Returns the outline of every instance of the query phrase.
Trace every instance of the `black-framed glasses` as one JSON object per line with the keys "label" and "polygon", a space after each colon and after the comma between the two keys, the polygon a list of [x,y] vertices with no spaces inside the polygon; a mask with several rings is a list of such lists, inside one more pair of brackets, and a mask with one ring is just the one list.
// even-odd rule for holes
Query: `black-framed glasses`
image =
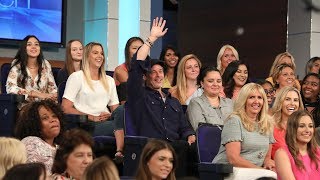
{"label": "black-framed glasses", "polygon": [[264,89],[264,90],[267,96],[268,94],[273,95],[274,95],[275,91],[275,89],[269,89],[271,90]]}

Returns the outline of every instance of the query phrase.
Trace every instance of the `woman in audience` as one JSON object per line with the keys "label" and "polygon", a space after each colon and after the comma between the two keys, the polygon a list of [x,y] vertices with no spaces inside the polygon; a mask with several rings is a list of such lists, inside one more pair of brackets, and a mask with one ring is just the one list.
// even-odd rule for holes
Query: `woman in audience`
{"label": "woman in audience", "polygon": [[113,125],[113,121],[108,121],[113,111],[118,107],[119,103],[115,83],[112,77],[106,75],[104,66],[105,62],[103,46],[100,43],[92,42],[85,46],[83,59],[82,62],[82,70],[72,73],[67,80],[62,102],[62,106],[64,113],[73,114],[88,115],[90,125],[94,126],[93,136],[102,135],[112,135],[114,130]]}
{"label": "woman in audience", "polygon": [[217,156],[214,158],[213,163],[222,163],[226,164],[231,163],[234,167],[234,171],[229,178],[248,179],[255,179],[259,177],[266,176],[276,177],[276,174],[269,170],[274,170],[275,166],[274,162],[271,158],[270,154],[272,145],[271,145],[274,141],[272,131],[273,127],[272,124],[272,120],[267,113],[268,109],[267,99],[263,89],[260,85],[253,83],[248,83],[240,91],[238,99],[235,102],[234,110],[233,112],[226,121],[221,136],[221,145]]}
{"label": "woman in audience", "polygon": [[[280,64],[274,71],[272,75],[272,79],[274,80],[275,84],[274,86],[276,90],[276,93],[280,91],[281,89],[281,88],[289,86],[290,87],[294,87],[298,89],[299,91],[298,87],[295,82],[296,81],[294,72],[293,67],[287,64]],[[300,88],[300,85],[299,86]]]}
{"label": "woman in audience", "polygon": [[177,160],[175,152],[172,147],[171,145],[166,142],[161,140],[153,139],[148,142],[145,146],[142,152],[137,172],[136,179],[137,180],[158,180],[162,179],[171,180],[175,180],[175,172]]}
{"label": "woman in audience", "polygon": [[44,59],[41,48],[39,39],[33,35],[28,35],[23,39],[22,44],[13,60],[6,84],[6,89],[7,93],[25,95],[26,99],[23,103],[19,105],[19,109],[20,109],[29,102],[38,101],[42,99],[48,99],[57,100],[57,89],[54,78],[52,72],[50,63]]}
{"label": "woman in audience", "polygon": [[70,179],[71,180],[80,180],[85,170],[85,168],[91,164],[93,160],[93,152],[92,150],[94,142],[90,134],[83,130],[79,129],[71,129],[73,130],[66,131],[63,137],[63,139],[57,151],[52,168],[52,173],[53,173],[52,177],[56,180]]}
{"label": "woman in audience", "polygon": [[113,77],[117,86],[121,84],[119,83],[127,82],[128,76],[128,72],[130,69],[130,61],[133,56],[134,52],[135,54],[137,50],[144,42],[140,37],[132,37],[127,41],[124,52],[125,54],[125,62],[122,64],[116,67],[114,73],[114,77]]}
{"label": "woman in audience", "polygon": [[82,180],[120,180],[119,175],[117,168],[114,164],[108,157],[104,156],[103,156],[94,160],[86,169],[83,175]]}
{"label": "woman in audience", "polygon": [[177,76],[177,84],[169,90],[173,97],[177,98],[182,105],[188,105],[190,101],[192,98],[200,96],[203,92],[203,91],[199,86],[197,82],[197,78],[200,72],[201,65],[201,61],[195,55],[191,54],[184,56],[179,63],[178,67]]}
{"label": "woman in audience", "polygon": [[320,72],[320,57],[314,57],[312,58],[307,62],[306,67],[306,75],[310,73],[314,73],[319,74]]}
{"label": "woman in audience", "polygon": [[7,137],[0,137],[0,179],[2,179],[2,178],[6,172],[8,170],[12,167],[17,164],[21,164],[26,162],[27,158],[26,150],[24,144],[20,141],[16,139]]}
{"label": "woman in audience", "polygon": [[304,104],[306,110],[312,114],[314,121],[315,124],[314,124],[316,128],[320,126],[320,79],[320,75],[315,73],[312,73],[308,74],[303,78],[302,85],[301,93]]}
{"label": "woman in audience", "polygon": [[222,73],[220,74],[224,74],[225,69],[226,69],[230,62],[237,60],[239,60],[239,56],[237,51],[233,46],[229,45],[224,45],[220,50],[217,56],[217,69]]}
{"label": "woman in audience", "polygon": [[[288,64],[292,69],[295,75],[296,66],[294,58],[289,52],[285,52],[277,55],[273,63],[269,73],[269,77],[266,80],[272,83],[274,87],[276,84],[275,80],[273,76],[274,75],[276,70],[277,70],[279,65],[284,64]],[[296,88],[300,90],[300,85],[298,80],[296,78],[294,82]]]}
{"label": "woman in audience", "polygon": [[285,144],[285,135],[287,127],[288,118],[293,112],[304,109],[301,96],[299,92],[296,88],[292,87],[284,87],[284,88],[280,90],[276,96],[273,106],[271,110],[271,113],[273,116],[275,124],[274,131],[274,137],[276,141],[273,145],[272,148],[272,159],[274,158],[275,152],[276,152],[278,148],[283,147]]}
{"label": "woman in audience", "polygon": [[221,95],[222,97],[226,97],[231,99],[234,100],[238,97],[239,92],[244,85],[248,83],[248,74],[249,74],[247,65],[244,62],[240,61],[234,61],[229,64],[224,73],[222,76],[222,80],[223,88],[224,86],[223,92]]}
{"label": "woman in audience", "polygon": [[178,62],[179,64],[180,55],[178,51],[172,46],[168,45],[161,51],[160,58],[159,58],[160,60],[165,62],[165,65],[164,70],[165,76],[163,80],[163,84],[162,88],[168,88],[168,89],[176,85],[177,78]]}
{"label": "woman in audience", "polygon": [[9,169],[5,175],[2,180],[47,180],[46,168],[44,164],[42,163],[28,163],[26,164],[19,164],[14,166],[10,169]]}
{"label": "woman in audience", "polygon": [[288,121],[285,139],[286,141],[286,146],[282,147],[276,152],[275,157],[276,167],[278,175],[278,179],[289,180],[297,179],[298,180],[313,180],[320,179],[320,149],[317,144],[315,138],[315,129],[313,120],[311,114],[304,110],[299,110],[291,115]]}
{"label": "woman in audience", "polygon": [[222,81],[220,73],[218,69],[211,67],[209,67],[202,70],[199,77],[200,82],[202,87],[204,91],[200,97],[193,98],[190,102],[187,109],[187,115],[190,122],[195,131],[200,123],[207,123],[223,125],[226,118],[232,113],[233,109],[233,103],[232,99],[219,97],[219,93],[221,92],[222,86]]}
{"label": "woman in audience", "polygon": [[51,100],[41,100],[43,101],[34,102],[28,106],[26,110],[19,118],[16,127],[16,136],[25,144],[27,152],[27,162],[40,162],[45,164],[46,168],[48,174],[51,174],[51,169],[56,151],[61,139],[62,133],[62,127],[63,113],[60,108],[56,103]]}
{"label": "woman in audience", "polygon": [[68,42],[66,46],[66,59],[65,64],[63,68],[59,70],[57,78],[57,85],[67,80],[70,74],[72,74],[72,73],[80,70],[81,68],[81,63],[83,55],[83,46],[80,40],[73,39]]}
{"label": "woman in audience", "polygon": [[260,82],[257,83],[260,84],[263,88],[266,94],[268,102],[269,108],[271,108],[274,100],[275,94],[275,90],[272,84],[271,82],[270,84],[270,82],[266,80],[263,80]]}

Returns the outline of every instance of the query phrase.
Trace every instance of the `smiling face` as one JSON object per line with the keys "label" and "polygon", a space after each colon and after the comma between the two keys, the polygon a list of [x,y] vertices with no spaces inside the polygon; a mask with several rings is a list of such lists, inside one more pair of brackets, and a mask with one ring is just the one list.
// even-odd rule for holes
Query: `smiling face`
{"label": "smiling face", "polygon": [[70,46],[71,54],[72,59],[75,61],[80,61],[82,60],[83,52],[83,47],[81,43],[82,42],[77,41],[73,41]]}
{"label": "smiling face", "polygon": [[310,73],[314,73],[319,74],[320,66],[320,59],[318,60],[316,60],[312,65],[311,70],[310,68]]}
{"label": "smiling face", "polygon": [[28,39],[27,43],[26,50],[28,57],[35,58],[37,58],[39,56],[40,52],[40,46],[39,42],[36,38],[32,37]]}
{"label": "smiling face", "polygon": [[228,48],[224,51],[224,52],[221,58],[221,67],[222,69],[226,69],[230,62],[237,60],[232,50]]}
{"label": "smiling face", "polygon": [[165,62],[168,67],[173,68],[177,65],[178,61],[178,57],[172,49],[168,49],[165,54],[164,59]]}
{"label": "smiling face", "polygon": [[235,86],[240,87],[242,87],[246,82],[248,78],[248,71],[246,65],[240,64],[242,65],[239,65],[238,69],[234,75],[233,78],[235,82]]}
{"label": "smiling face", "polygon": [[150,158],[150,159],[147,165],[149,169],[153,180],[157,180],[166,179],[171,172],[173,168],[173,156],[171,151],[167,149],[163,149],[158,151]]}
{"label": "smiling face", "polygon": [[192,59],[188,59],[185,63],[185,69],[184,67],[185,72],[185,75],[187,79],[196,80],[200,72],[200,67],[198,62],[193,58],[190,58]]}
{"label": "smiling face", "polygon": [[89,145],[85,144],[81,144],[75,148],[69,155],[67,158],[66,163],[67,167],[66,171],[67,171],[69,175],[76,179],[80,179],[82,176],[87,166],[92,163],[93,159],[93,154],[92,149]]}
{"label": "smiling face", "polygon": [[143,44],[144,43],[139,40],[135,40],[137,41],[133,41],[129,47],[129,55],[131,60],[133,56],[135,54],[139,47],[143,45]]}
{"label": "smiling face", "polygon": [[256,119],[258,115],[262,109],[264,101],[263,98],[262,94],[257,90],[255,90],[249,94],[246,101],[245,107],[245,111],[247,115],[251,118]]}
{"label": "smiling face", "polygon": [[218,96],[222,88],[222,79],[220,73],[216,71],[211,71],[207,73],[203,80],[202,82],[201,80],[201,86],[203,87],[204,91],[204,93],[208,96]]}
{"label": "smiling face", "polygon": [[303,83],[302,84],[302,94],[307,101],[310,102],[316,102],[318,98],[320,89],[320,85],[319,78],[316,77],[311,75],[312,76],[307,77]]}
{"label": "smiling face", "polygon": [[98,69],[100,68],[104,61],[104,53],[102,47],[98,45],[94,45],[91,50],[88,56],[89,62],[89,64],[91,68],[98,68]]}
{"label": "smiling face", "polygon": [[293,70],[291,69],[293,68],[288,67],[284,67],[280,73],[279,76],[276,81],[279,85],[279,89],[280,88],[287,86],[293,87],[293,86],[295,82],[295,75]]}
{"label": "smiling face", "polygon": [[163,67],[160,65],[156,64],[151,67],[151,71],[146,74],[146,85],[152,89],[160,91],[163,83],[164,75]]}
{"label": "smiling face", "polygon": [[291,114],[299,109],[300,105],[299,96],[296,91],[289,91],[285,97],[283,103],[282,101],[282,106],[281,110],[282,118],[286,117],[286,118],[290,116]]}
{"label": "smiling face", "polygon": [[47,142],[51,141],[59,135],[60,131],[60,122],[56,114],[54,114],[51,110],[44,107],[45,106],[40,106],[39,109],[39,114],[41,122],[41,133],[43,137],[43,139]]}
{"label": "smiling face", "polygon": [[268,105],[271,105],[274,98],[275,92],[275,91],[271,84],[267,83],[263,83],[265,84],[262,84],[262,86],[265,92],[267,97]]}
{"label": "smiling face", "polygon": [[302,116],[299,121],[297,132],[296,139],[297,137],[297,143],[302,144],[306,144],[310,142],[313,136],[314,132],[314,125],[310,116]]}

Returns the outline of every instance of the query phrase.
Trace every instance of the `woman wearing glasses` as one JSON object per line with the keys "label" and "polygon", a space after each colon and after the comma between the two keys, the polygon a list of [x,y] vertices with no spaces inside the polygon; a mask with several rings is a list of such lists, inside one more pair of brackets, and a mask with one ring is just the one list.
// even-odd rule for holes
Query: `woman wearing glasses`
{"label": "woman wearing glasses", "polygon": [[269,108],[271,108],[274,101],[275,94],[275,90],[271,82],[267,81],[268,80],[264,80],[260,82],[257,83],[260,84],[262,86],[266,94],[267,98],[267,100]]}

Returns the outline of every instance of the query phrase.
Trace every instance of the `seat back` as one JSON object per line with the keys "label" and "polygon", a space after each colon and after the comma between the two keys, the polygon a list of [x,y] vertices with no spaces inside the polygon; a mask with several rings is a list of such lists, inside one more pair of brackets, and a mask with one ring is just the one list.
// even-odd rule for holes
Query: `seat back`
{"label": "seat back", "polygon": [[124,125],[125,135],[130,136],[136,136],[138,135],[137,130],[135,126],[135,124],[130,114],[130,110],[129,110],[127,102],[126,102],[124,106]]}
{"label": "seat back", "polygon": [[207,123],[202,123],[198,126],[197,133],[197,146],[198,150],[199,162],[212,162],[212,161],[217,154],[219,150],[221,142],[221,134],[223,126],[219,125],[215,125]]}
{"label": "seat back", "polygon": [[11,66],[11,64],[9,63],[4,63],[3,65],[2,63],[1,70],[1,92],[4,94],[8,93],[6,91],[6,83],[7,79]]}
{"label": "seat back", "polygon": [[61,104],[62,103],[62,99],[64,92],[66,84],[66,81],[63,82],[58,85],[58,103]]}
{"label": "seat back", "polygon": [[114,73],[114,71],[106,71],[106,75],[108,75],[112,77],[113,77]]}
{"label": "seat back", "polygon": [[55,81],[55,82],[58,87],[57,81],[58,73],[61,68],[57,67],[52,67],[52,69],[51,67],[52,71]]}

